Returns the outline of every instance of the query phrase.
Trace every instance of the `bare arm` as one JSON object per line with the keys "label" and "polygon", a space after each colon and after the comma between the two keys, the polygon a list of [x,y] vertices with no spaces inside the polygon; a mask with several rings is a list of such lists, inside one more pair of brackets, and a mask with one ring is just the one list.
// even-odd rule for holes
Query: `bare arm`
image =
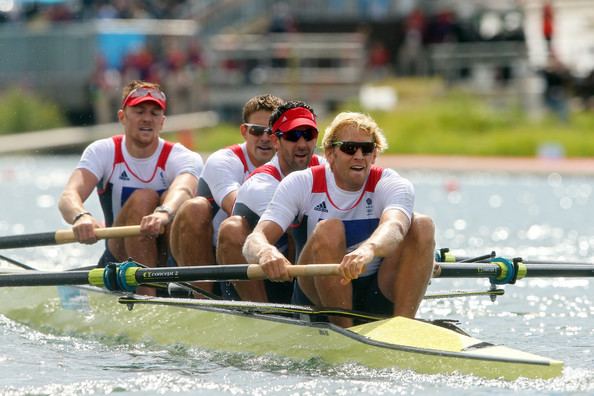
{"label": "bare arm", "polygon": [[285,281],[291,279],[286,268],[292,264],[286,258],[274,245],[283,234],[284,231],[277,223],[267,220],[258,223],[252,233],[247,237],[243,247],[243,255],[249,263],[255,263],[261,265],[269,279]]}
{"label": "bare arm", "polygon": [[235,203],[237,196],[238,190],[234,190],[225,196],[225,198],[223,199],[221,207],[226,212],[228,216],[232,216],[233,207]]}
{"label": "bare arm", "polygon": [[90,195],[98,182],[96,176],[91,172],[85,169],[75,169],[72,173],[59,199],[58,207],[65,221],[73,225],[73,231],[77,241],[82,243],[91,244],[97,241],[94,230],[100,226],[92,214],[82,214],[87,212],[83,204]]}
{"label": "bare arm", "polygon": [[157,235],[164,232],[165,228],[172,220],[175,214],[183,202],[195,196],[197,189],[198,181],[196,177],[189,173],[182,173],[176,177],[169,187],[165,196],[161,204],[173,210],[171,216],[165,212],[154,212],[142,218],[140,225],[141,233],[151,235]]}
{"label": "bare arm", "polygon": [[369,238],[362,243],[359,247],[350,253],[346,254],[340,264],[339,270],[343,277],[343,283],[346,283],[353,279],[356,279],[363,271],[366,265],[372,261],[375,257],[385,257],[393,253],[398,247],[403,240],[410,227],[410,222],[407,216],[399,210],[395,209],[385,210],[381,217],[379,225]]}

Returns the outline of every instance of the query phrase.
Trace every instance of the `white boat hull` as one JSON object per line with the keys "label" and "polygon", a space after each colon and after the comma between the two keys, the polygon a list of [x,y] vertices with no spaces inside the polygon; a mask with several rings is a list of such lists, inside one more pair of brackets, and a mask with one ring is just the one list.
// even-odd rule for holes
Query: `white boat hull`
{"label": "white boat hull", "polygon": [[[535,378],[549,378],[561,375],[563,368],[562,362],[500,346],[491,345],[455,331],[421,321],[397,317],[343,329],[324,322],[310,322],[279,315],[248,313],[223,307],[213,308],[207,300],[152,298],[111,293],[92,287],[21,287],[0,289],[0,314],[36,329],[70,335],[91,335],[104,340],[112,339],[118,342],[145,342],[167,345],[180,344],[219,351],[252,353],[260,355],[273,354],[297,360],[319,358],[330,364],[356,363],[373,368],[393,367],[431,374],[457,373],[510,380],[520,377]],[[134,303],[131,311],[125,301]]]}

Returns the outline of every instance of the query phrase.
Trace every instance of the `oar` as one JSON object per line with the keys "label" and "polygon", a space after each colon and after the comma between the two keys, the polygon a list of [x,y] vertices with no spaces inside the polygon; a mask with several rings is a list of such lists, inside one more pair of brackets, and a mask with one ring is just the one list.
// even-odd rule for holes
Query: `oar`
{"label": "oar", "polygon": [[[441,262],[453,263],[454,262],[458,263],[463,262],[470,262],[489,263],[491,259],[495,257],[495,253],[493,252],[490,254],[477,257],[461,256],[456,255],[448,251],[444,251],[446,252],[442,252],[436,256],[436,261]],[[523,263],[528,264],[563,265],[594,265],[594,263],[588,262],[571,261],[553,260],[526,260],[522,259]]]}
{"label": "oar", "polygon": [[[117,265],[109,265],[105,268],[98,268],[86,271],[38,272],[10,274],[0,274],[0,287],[29,286],[74,285],[83,285],[88,284],[113,290],[133,291],[137,285],[159,282],[210,281],[225,280],[244,280],[265,279],[266,275],[259,265],[238,264],[238,265],[147,268],[138,267],[136,263],[131,261]],[[289,268],[289,274],[293,277],[305,276],[338,275],[338,264],[311,264],[309,265],[294,265]]]}
{"label": "oar", "polygon": [[[58,230],[54,232],[50,232],[9,236],[0,237],[0,249],[5,249],[31,247],[53,245],[76,242],[74,232],[70,229],[65,230]],[[102,239],[131,237],[140,235],[140,226],[136,225],[132,226],[113,227],[103,228],[97,228],[95,231],[97,238]]]}
{"label": "oar", "polygon": [[439,269],[434,273],[433,277],[440,278],[476,278],[485,277],[497,281],[493,283],[514,283],[512,282],[496,282],[499,280],[503,280],[507,278],[515,280],[527,277],[594,277],[594,264],[528,264],[520,262],[516,268],[508,263],[501,261],[497,261],[490,263],[438,263]]}
{"label": "oar", "polygon": [[0,255],[0,259],[26,270],[34,270],[36,269],[28,265],[18,261],[10,258],[3,255]]}
{"label": "oar", "polygon": [[342,309],[343,308],[306,306],[290,304],[264,303],[245,301],[219,300],[195,299],[177,299],[153,297],[134,295],[129,295],[118,298],[118,302],[127,305],[131,309],[135,304],[174,305],[228,309],[245,313],[278,314],[286,314],[290,315],[299,314],[303,314],[311,316],[337,316],[353,318],[369,322],[388,318],[386,316],[358,311]]}
{"label": "oar", "polygon": [[[251,264],[176,267],[146,268],[138,267],[136,263],[131,261],[116,265],[112,265],[105,268],[96,268],[91,270],[52,272],[35,272],[0,275],[0,287],[7,286],[83,285],[88,284],[107,288],[113,290],[124,290],[129,287],[158,282],[170,282],[266,279],[266,275],[259,265]],[[509,281],[528,277],[594,277],[594,265],[584,264],[564,265],[536,264],[519,264],[516,269],[510,261],[503,260],[490,263],[440,263],[438,269],[434,274],[434,278],[489,278],[496,283],[513,283]],[[294,265],[288,268],[291,277],[338,275],[338,264],[311,264],[309,265]],[[123,286],[118,288],[116,284]]]}

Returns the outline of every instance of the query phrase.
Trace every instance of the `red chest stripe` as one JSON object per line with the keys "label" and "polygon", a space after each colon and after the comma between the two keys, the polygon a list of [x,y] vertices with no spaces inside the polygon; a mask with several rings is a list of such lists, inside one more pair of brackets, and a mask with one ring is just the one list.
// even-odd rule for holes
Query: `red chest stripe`
{"label": "red chest stripe", "polygon": [[249,176],[250,177],[251,177],[256,174],[261,173],[267,174],[272,176],[280,182],[282,178],[279,170],[274,166],[270,164],[266,164],[259,167],[252,172]]}
{"label": "red chest stripe", "polygon": [[328,192],[325,169],[325,165],[319,165],[310,168],[313,176],[312,193],[325,193],[330,203],[337,209],[343,211],[351,210],[359,204],[366,192],[374,192],[377,184],[381,178],[383,168],[376,166],[372,166],[364,188],[356,202],[349,208],[339,208],[333,201]]}
{"label": "red chest stripe", "polygon": [[228,148],[239,158],[242,163],[244,167],[244,173],[248,172],[248,167],[246,159],[243,151],[240,145],[236,144],[229,147]]}
{"label": "red chest stripe", "polygon": [[126,168],[134,177],[143,182],[147,183],[151,181],[156,174],[158,168],[165,170],[167,160],[170,154],[173,147],[173,143],[165,141],[162,149],[152,174],[148,179],[142,179],[132,171],[126,162],[124,158],[122,149],[123,135],[112,136],[115,146],[114,161],[112,171],[113,174],[113,170],[117,164],[124,163]]}

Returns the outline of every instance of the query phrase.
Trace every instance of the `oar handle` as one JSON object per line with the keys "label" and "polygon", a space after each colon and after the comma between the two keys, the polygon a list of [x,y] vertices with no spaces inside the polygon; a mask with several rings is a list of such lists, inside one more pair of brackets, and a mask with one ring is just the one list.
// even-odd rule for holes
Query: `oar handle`
{"label": "oar handle", "polygon": [[[311,264],[307,265],[293,265],[288,268],[289,275],[292,277],[309,276],[339,275],[338,269],[339,265],[337,264]],[[250,264],[247,269],[247,278],[252,280],[259,279],[267,279],[267,277],[260,265],[254,264]]]}
{"label": "oar handle", "polygon": [[[77,242],[72,229],[65,229],[52,232],[48,232],[32,234],[25,234],[0,237],[0,249],[6,249],[45,246]],[[103,228],[98,228],[95,230],[96,236],[100,239],[133,237],[140,235],[140,225],[134,225],[132,226],[113,227]]]}
{"label": "oar handle", "polygon": [[[131,237],[140,235],[140,225],[134,225],[132,226],[125,226],[115,227],[99,228],[95,229],[95,233],[98,239],[123,238],[127,237]],[[55,236],[55,243],[60,244],[76,242],[76,239],[71,228],[67,230],[60,230],[56,231]]]}

